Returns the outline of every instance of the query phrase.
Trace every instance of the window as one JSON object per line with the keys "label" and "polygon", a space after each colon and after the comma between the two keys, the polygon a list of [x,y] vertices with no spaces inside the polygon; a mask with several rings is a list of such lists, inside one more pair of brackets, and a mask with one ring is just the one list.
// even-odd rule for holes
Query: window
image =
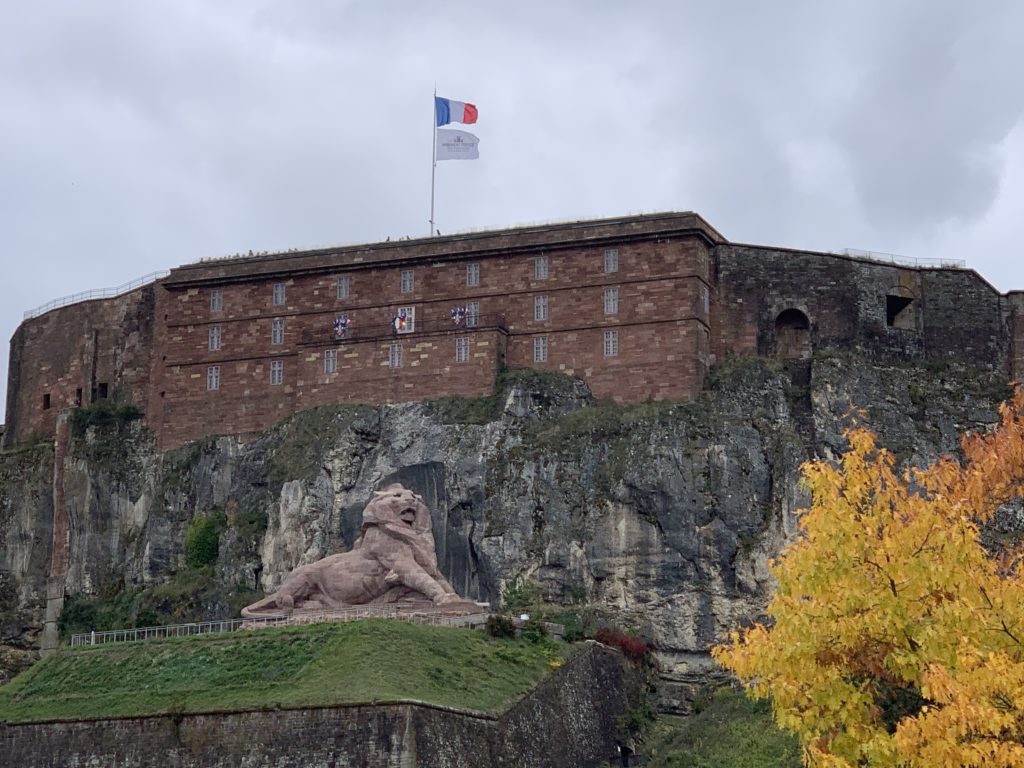
{"label": "window", "polygon": [[893,295],[891,294],[886,296],[886,312],[887,326],[892,327],[906,329],[914,329],[916,326],[916,318],[912,306],[913,302],[913,298],[900,295]]}
{"label": "window", "polygon": [[543,321],[548,319],[548,296],[535,296],[534,305],[534,321]]}
{"label": "window", "polygon": [[326,350],[324,354],[324,373],[329,374],[334,374],[337,370],[337,350],[332,349],[330,350]]}
{"label": "window", "polygon": [[466,286],[479,286],[480,282],[480,263],[473,263],[466,266]]}
{"label": "window", "polygon": [[411,293],[414,289],[414,273],[412,269],[407,269],[405,270],[401,270],[401,278],[400,289],[402,293]]}
{"label": "window", "polygon": [[619,295],[619,287],[606,287],[604,290],[604,315],[614,315],[618,313]]}
{"label": "window", "polygon": [[283,361],[279,360],[275,360],[270,362],[270,381],[271,385],[281,385],[283,382]]}
{"label": "window", "polygon": [[80,387],[76,389],[76,391],[74,403],[76,407],[81,407],[83,399],[83,389]]}
{"label": "window", "polygon": [[219,325],[210,326],[208,333],[208,351],[218,351],[221,347],[221,328]]}
{"label": "window", "polygon": [[99,382],[96,391],[94,399],[107,399],[109,391],[108,383],[104,382]]}
{"label": "window", "polygon": [[273,305],[285,305],[285,283],[280,282],[273,285],[272,300]]}
{"label": "window", "polygon": [[548,358],[548,339],[546,335],[544,336],[538,336],[534,337],[534,352],[533,357],[535,362],[545,362]]}
{"label": "window", "polygon": [[604,333],[604,357],[611,357],[618,355],[618,330],[606,330]]}
{"label": "window", "polygon": [[207,389],[211,391],[215,390],[219,390],[220,382],[220,366],[209,366],[207,370]]}
{"label": "window", "polygon": [[339,300],[348,299],[350,294],[350,276],[338,276],[336,284],[336,298]]}
{"label": "window", "polygon": [[389,351],[389,366],[392,368],[398,368],[402,367],[402,348],[400,343],[391,343]]}
{"label": "window", "polygon": [[463,363],[468,360],[469,350],[469,337],[456,337],[456,350],[455,359],[457,363]]}
{"label": "window", "polygon": [[284,340],[284,320],[280,318],[276,318],[272,320],[271,344],[278,345],[283,344]]}
{"label": "window", "polygon": [[415,329],[415,307],[401,307],[396,310],[396,314],[392,321],[393,328],[398,333],[412,333]]}
{"label": "window", "polygon": [[618,258],[619,254],[617,249],[606,249],[604,252],[604,273],[612,273],[617,272],[619,268],[618,263]]}
{"label": "window", "polygon": [[700,291],[703,308],[705,314],[709,314],[709,292],[706,286],[701,285]]}
{"label": "window", "polygon": [[465,321],[466,327],[476,327],[479,325],[480,311],[480,301],[474,301],[472,302],[467,302],[466,307],[467,312]]}
{"label": "window", "polygon": [[223,293],[222,289],[212,289],[210,293],[210,312],[219,312],[223,310]]}
{"label": "window", "polygon": [[540,280],[544,280],[548,279],[549,273],[549,263],[547,255],[536,256],[534,260],[535,264],[535,279]]}
{"label": "window", "polygon": [[48,410],[51,406],[51,397],[50,393],[45,393],[43,396],[43,401],[42,406],[43,410]]}

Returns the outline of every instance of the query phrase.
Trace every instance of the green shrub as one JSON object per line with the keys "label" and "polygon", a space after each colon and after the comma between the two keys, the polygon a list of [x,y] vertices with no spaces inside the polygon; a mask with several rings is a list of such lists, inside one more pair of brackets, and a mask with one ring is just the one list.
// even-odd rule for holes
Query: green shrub
{"label": "green shrub", "polygon": [[535,618],[531,618],[525,622],[522,631],[522,638],[535,644],[540,643],[548,637],[548,631],[546,625],[542,620]]}
{"label": "green shrub", "polygon": [[533,608],[541,602],[541,586],[535,582],[521,577],[505,585],[502,591],[502,604],[505,610],[513,612],[522,612]]}
{"label": "green shrub", "polygon": [[115,426],[119,427],[143,417],[143,412],[136,406],[129,404],[119,404],[106,400],[99,400],[85,407],[77,408],[71,413],[70,420],[72,435],[77,438],[84,437],[90,426],[102,427]]}
{"label": "green shrub", "polygon": [[214,510],[205,515],[198,515],[192,521],[186,534],[185,545],[186,564],[193,568],[201,568],[214,563],[217,559],[219,552],[219,536],[226,523],[226,517],[222,510]]}

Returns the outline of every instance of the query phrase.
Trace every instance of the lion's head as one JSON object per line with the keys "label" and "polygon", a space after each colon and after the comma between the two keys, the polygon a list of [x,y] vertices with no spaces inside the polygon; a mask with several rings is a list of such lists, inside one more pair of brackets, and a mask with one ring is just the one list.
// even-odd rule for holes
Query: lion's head
{"label": "lion's head", "polygon": [[381,525],[406,526],[416,533],[426,533],[431,531],[431,513],[420,496],[405,488],[400,484],[393,484],[381,491],[375,491],[371,499],[363,511],[362,521],[364,529],[367,525]]}

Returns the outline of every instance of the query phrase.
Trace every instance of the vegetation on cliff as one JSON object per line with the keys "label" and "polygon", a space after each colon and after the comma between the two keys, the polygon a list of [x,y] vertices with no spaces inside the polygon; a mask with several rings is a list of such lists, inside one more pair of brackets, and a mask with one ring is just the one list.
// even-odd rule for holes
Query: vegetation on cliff
{"label": "vegetation on cliff", "polygon": [[13,722],[250,710],[412,700],[476,711],[498,711],[526,692],[556,663],[567,646],[516,640],[493,640],[478,632],[380,620],[274,628],[214,636],[125,643],[80,648],[63,648],[0,688],[0,721]]}
{"label": "vegetation on cliff", "polygon": [[647,759],[649,768],[799,768],[801,764],[799,740],[791,734],[780,730],[773,724],[769,704],[764,701],[751,701],[735,690],[723,688],[707,701],[701,702],[692,715],[684,718],[680,717],[660,716],[639,748]]}
{"label": "vegetation on cliff", "polygon": [[731,645],[715,649],[714,656],[745,681],[754,697],[772,696],[776,722],[801,736],[809,765],[842,768],[849,766],[1019,766],[1024,764],[1024,561],[1020,548],[994,556],[983,546],[978,526],[990,520],[1001,505],[1024,497],[1024,392],[1001,408],[1001,423],[993,432],[963,439],[963,464],[946,455],[927,469],[897,472],[894,455],[877,446],[873,432],[859,427],[846,432],[850,447],[837,463],[811,461],[803,472],[814,502],[800,519],[800,537],[786,548],[773,570],[779,586],[766,611],[772,621],[732,635]]}

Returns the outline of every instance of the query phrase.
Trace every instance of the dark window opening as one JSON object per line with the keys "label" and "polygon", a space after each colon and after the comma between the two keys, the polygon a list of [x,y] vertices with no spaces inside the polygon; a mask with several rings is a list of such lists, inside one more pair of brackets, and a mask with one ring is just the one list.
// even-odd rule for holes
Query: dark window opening
{"label": "dark window opening", "polygon": [[44,410],[50,409],[51,405],[51,397],[50,393],[43,394],[42,406]]}
{"label": "dark window opening", "polygon": [[108,398],[108,383],[105,382],[101,382],[97,384],[96,399],[100,399],[100,400]]}
{"label": "dark window opening", "polygon": [[891,327],[911,329],[915,328],[914,317],[914,313],[910,308],[913,302],[913,298],[896,295],[886,295],[886,309],[887,325]]}
{"label": "dark window opening", "polygon": [[75,401],[75,407],[82,407],[83,389],[80,387],[76,388]]}
{"label": "dark window opening", "polygon": [[794,359],[804,359],[810,357],[811,352],[810,335],[810,325],[808,317],[799,310],[791,308],[785,310],[779,314],[775,322],[775,331],[776,351],[779,357],[785,360]]}

